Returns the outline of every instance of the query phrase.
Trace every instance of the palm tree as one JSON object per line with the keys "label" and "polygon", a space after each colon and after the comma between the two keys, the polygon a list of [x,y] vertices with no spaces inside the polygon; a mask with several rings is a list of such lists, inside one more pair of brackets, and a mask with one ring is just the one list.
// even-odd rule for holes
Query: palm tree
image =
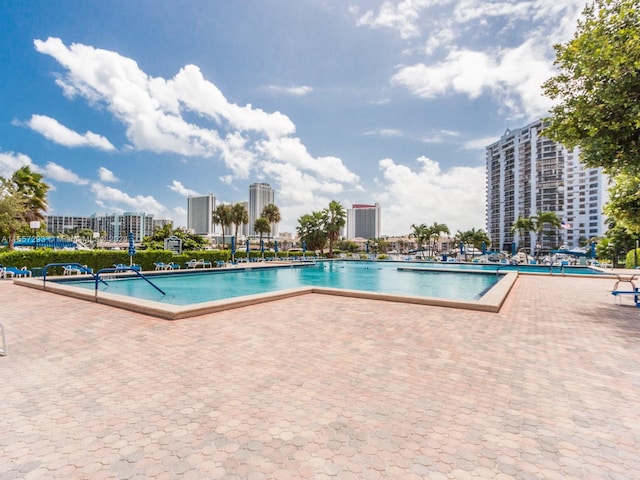
{"label": "palm tree", "polygon": [[230,217],[231,223],[233,223],[235,227],[235,238],[237,243],[238,233],[240,226],[249,223],[249,218],[248,213],[243,203],[235,203],[231,208],[231,213]]}
{"label": "palm tree", "polygon": [[425,242],[430,236],[430,228],[425,225],[427,224],[419,224],[421,225],[411,224],[412,231],[409,235],[410,238],[415,238],[417,245],[417,250],[419,251],[422,249]]}
{"label": "palm tree", "polygon": [[[17,204],[22,206],[15,211],[21,216],[17,219],[23,222],[38,221],[44,220],[44,214],[47,207],[47,202],[46,197],[49,186],[42,181],[43,175],[31,171],[28,166],[24,166],[14,172],[9,180],[0,177],[4,192],[4,195],[10,195],[16,198]],[[13,250],[17,229],[11,228],[9,234],[9,250]]]}
{"label": "palm tree", "polygon": [[440,238],[442,233],[450,234],[449,229],[446,224],[439,224],[435,222],[431,227],[428,227],[429,240],[430,248],[430,254],[432,257],[435,251],[435,246],[437,242]]}
{"label": "palm tree", "polygon": [[232,223],[231,217],[232,211],[230,206],[226,204],[220,204],[215,209],[212,214],[212,221],[214,225],[220,225],[222,230],[222,246],[224,249],[225,241],[225,228],[230,226],[233,222]]}
{"label": "palm tree", "polygon": [[338,239],[341,228],[346,224],[346,213],[342,205],[334,200],[330,202],[329,207],[323,211],[324,228],[329,242],[329,258],[333,258],[333,245]]}
{"label": "palm tree", "polygon": [[462,244],[464,252],[464,258],[465,262],[467,261],[468,249],[466,246],[473,243],[472,242],[473,235],[472,231],[458,231],[454,238],[454,242],[459,245]]}
{"label": "palm tree", "polygon": [[473,228],[469,231],[469,235],[471,243],[477,250],[481,250],[484,243],[485,247],[490,245],[491,241],[487,233],[482,229],[477,230]]}
{"label": "palm tree", "polygon": [[270,229],[267,233],[268,237],[268,242],[270,239],[270,232],[275,228],[275,224],[279,223],[281,219],[281,215],[278,207],[274,204],[268,204],[263,208],[261,216],[265,218],[269,221],[270,225]]}
{"label": "palm tree", "polygon": [[525,246],[526,244],[525,235],[535,230],[534,224],[531,218],[527,218],[520,215],[512,225],[511,230],[512,235],[518,234],[518,251],[524,248],[525,258],[528,263],[528,258]]}
{"label": "palm tree", "polygon": [[260,244],[262,247],[263,232],[268,234],[271,230],[271,224],[266,217],[259,217],[255,222],[253,228],[256,233],[259,233]]}
{"label": "palm tree", "polygon": [[[561,220],[555,212],[549,211],[543,212],[539,211],[536,216],[532,217],[531,219],[533,223],[536,234],[537,241],[540,246],[544,245],[544,241],[545,225],[549,225],[553,229],[557,229],[561,224]],[[536,248],[536,261],[538,260],[542,249]],[[546,230],[546,233],[553,233],[555,230]]]}

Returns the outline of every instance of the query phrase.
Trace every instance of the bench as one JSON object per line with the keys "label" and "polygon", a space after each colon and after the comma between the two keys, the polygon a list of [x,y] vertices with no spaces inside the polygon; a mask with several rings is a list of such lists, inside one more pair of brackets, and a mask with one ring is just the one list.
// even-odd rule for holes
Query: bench
{"label": "bench", "polygon": [[623,296],[634,296],[633,300],[636,307],[640,308],[640,290],[636,289],[628,291],[620,290],[615,290],[610,293],[617,298],[621,305],[621,300]]}

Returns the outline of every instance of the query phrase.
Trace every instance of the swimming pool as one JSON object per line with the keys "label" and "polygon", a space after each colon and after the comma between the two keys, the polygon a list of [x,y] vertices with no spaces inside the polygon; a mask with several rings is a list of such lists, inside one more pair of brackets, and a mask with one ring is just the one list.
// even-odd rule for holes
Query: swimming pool
{"label": "swimming pool", "polygon": [[[270,268],[221,269],[204,272],[193,271],[179,275],[168,273],[150,277],[151,281],[165,292],[165,296],[145,282],[137,278],[106,279],[107,284],[98,283],[99,291],[175,305],[185,305],[278,291],[306,286],[332,288],[391,294],[443,298],[455,300],[477,300],[501,278],[493,272],[468,272],[403,270],[401,265],[379,262],[335,261],[304,265],[294,265]],[[77,287],[95,290],[95,280],[75,281],[67,279],[65,283],[71,283]]]}
{"label": "swimming pool", "polygon": [[305,294],[312,293],[479,310],[497,312],[500,308],[517,277],[517,272],[502,272],[474,270],[464,271],[447,269],[417,268],[416,263],[363,261],[327,261],[314,264],[297,263],[284,265],[268,262],[220,269],[182,270],[171,272],[145,272],[146,276],[166,294],[164,296],[142,279],[121,274],[107,274],[99,277],[107,282],[98,284],[90,277],[59,277],[41,282],[37,279],[16,279],[15,283],[169,319],[179,319]]}

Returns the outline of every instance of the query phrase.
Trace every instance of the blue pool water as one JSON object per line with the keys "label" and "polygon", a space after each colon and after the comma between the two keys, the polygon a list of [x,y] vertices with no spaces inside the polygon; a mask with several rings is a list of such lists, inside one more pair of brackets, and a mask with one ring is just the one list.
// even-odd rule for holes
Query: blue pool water
{"label": "blue pool water", "polygon": [[557,264],[553,265],[521,265],[499,264],[462,263],[419,262],[419,268],[430,268],[462,270],[477,270],[494,272],[498,269],[500,272],[517,271],[524,273],[560,274],[577,275],[601,275],[603,272],[594,268],[583,266],[562,266]]}
{"label": "blue pool water", "polygon": [[[486,273],[399,270],[399,267],[416,267],[415,263],[383,262],[333,261],[304,266],[292,266],[265,268],[229,269],[200,273],[155,275],[149,277],[152,282],[165,292],[164,296],[143,280],[138,278],[124,279],[107,279],[108,286],[99,283],[99,290],[122,295],[176,305],[184,305],[278,291],[306,286],[314,286],[423,297],[431,297],[455,300],[477,300],[501,278],[493,270]],[[95,281],[73,281],[73,285],[89,289],[95,289]],[[447,268],[451,265],[440,265]]]}

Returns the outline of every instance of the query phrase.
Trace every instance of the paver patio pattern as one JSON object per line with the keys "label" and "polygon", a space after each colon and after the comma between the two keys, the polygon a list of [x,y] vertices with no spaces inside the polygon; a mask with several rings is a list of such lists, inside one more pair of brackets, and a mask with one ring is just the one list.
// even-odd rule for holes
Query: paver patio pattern
{"label": "paver patio pattern", "polygon": [[521,276],[499,314],[318,295],[309,295],[172,322],[0,282],[0,301],[10,354],[0,358],[0,479],[159,479],[240,478],[244,479],[493,478],[499,479],[640,478],[640,309],[615,303],[610,291],[614,281],[588,278]]}

